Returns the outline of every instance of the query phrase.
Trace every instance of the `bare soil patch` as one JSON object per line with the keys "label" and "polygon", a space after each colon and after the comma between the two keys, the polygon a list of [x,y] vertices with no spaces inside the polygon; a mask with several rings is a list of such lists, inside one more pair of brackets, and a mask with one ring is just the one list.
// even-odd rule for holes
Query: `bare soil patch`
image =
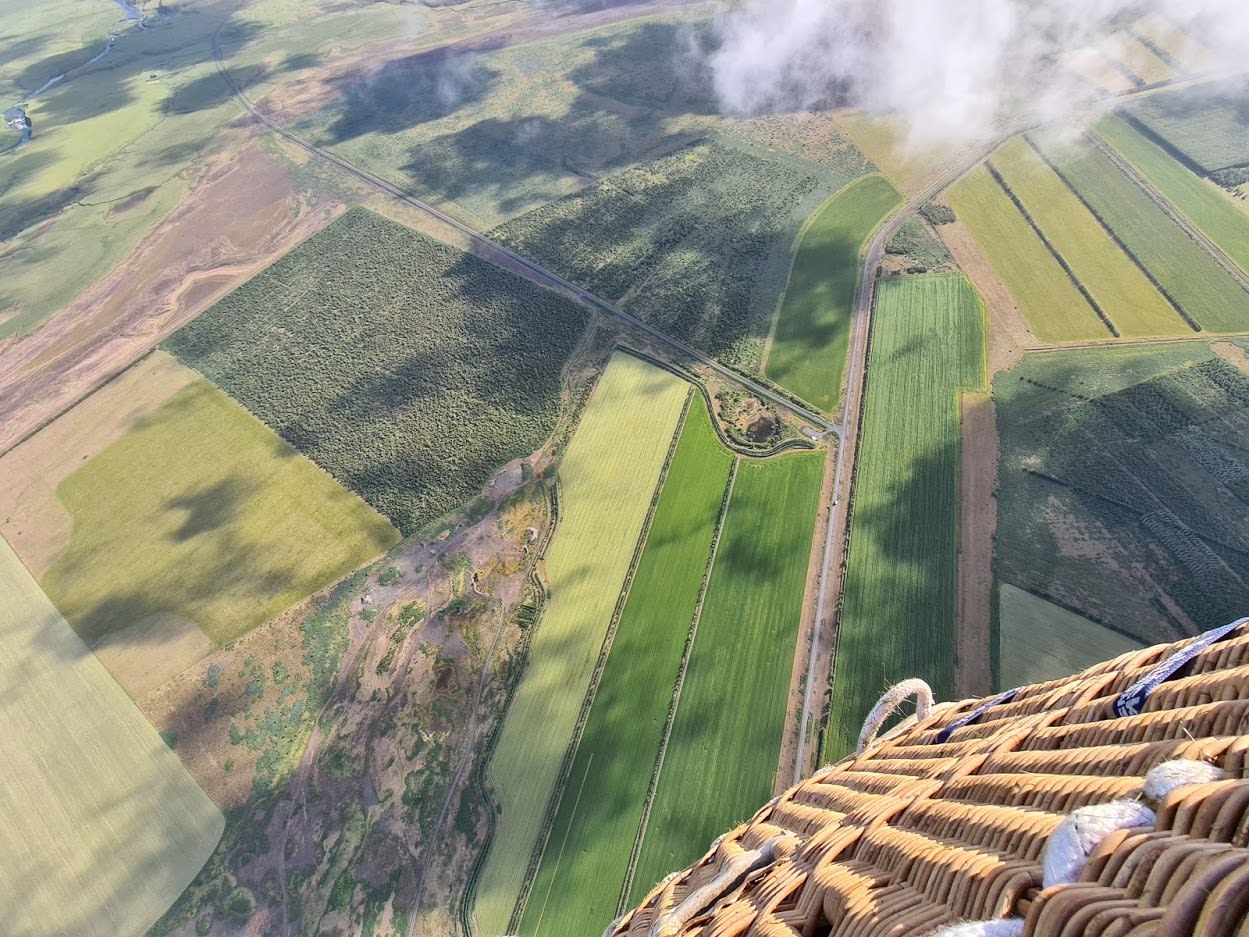
{"label": "bare soil patch", "polygon": [[116,632],[111,633],[92,649],[95,655],[132,698],[139,699],[214,652],[216,646],[193,622],[170,615],[156,615]]}
{"label": "bare soil patch", "polygon": [[1243,371],[1249,374],[1249,355],[1243,347],[1230,342],[1221,341],[1212,343],[1210,348],[1214,353]]}
{"label": "bare soil patch", "polygon": [[956,221],[942,226],[937,229],[954,258],[986,305],[988,316],[988,367],[990,376],[1014,366],[1021,359],[1023,351],[1038,344],[1038,340],[1023,317],[1013,297],[994,271],[980,247],[962,222]]}
{"label": "bare soil patch", "polygon": [[69,544],[72,523],[70,516],[56,496],[56,489],[67,476],[135,426],[198,375],[163,352],[156,352],[92,394],[51,424],[0,458],[0,531],[35,577],[40,579]]}
{"label": "bare soil patch", "polygon": [[993,400],[989,394],[964,394],[961,403],[962,446],[960,492],[960,546],[958,561],[955,692],[961,698],[985,695],[991,691],[991,615],[993,539],[996,528],[996,489],[999,455]]}
{"label": "bare soil patch", "polygon": [[6,349],[0,361],[0,454],[8,450],[130,364],[233,287],[265,266],[270,260],[327,223],[343,206],[298,194],[284,167],[253,141],[222,149],[198,170],[198,178],[181,205],[147,235],[125,261],[36,332]]}

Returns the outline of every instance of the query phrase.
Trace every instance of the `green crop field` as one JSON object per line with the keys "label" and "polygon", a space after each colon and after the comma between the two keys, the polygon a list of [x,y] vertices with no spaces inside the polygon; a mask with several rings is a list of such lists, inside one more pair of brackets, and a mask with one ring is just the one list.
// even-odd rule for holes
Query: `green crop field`
{"label": "green crop field", "polygon": [[1007,688],[1059,679],[1129,651],[1141,649],[1145,644],[1004,582],[999,588],[999,610],[1000,630],[998,671],[1000,688]]}
{"label": "green crop field", "polygon": [[1028,213],[1121,334],[1127,336],[1170,334],[1192,331],[1131,259],[1114,241],[1097,220],[1055,173],[1028,145],[1022,137],[1015,137],[993,155],[993,164]]}
{"label": "green crop field", "polygon": [[1158,190],[1243,270],[1249,271],[1249,213],[1216,185],[1199,177],[1122,119],[1111,114],[1097,123],[1096,130]]}
{"label": "green crop field", "polygon": [[1065,145],[1040,137],[1035,140],[1075,192],[1176,301],[1203,328],[1218,331],[1237,331],[1249,327],[1249,294],[1102,152],[1086,142]]}
{"label": "green crop field", "polygon": [[1249,130],[1249,118],[1244,109],[1244,87],[1233,84],[1219,86],[1207,84],[1143,98],[1130,107],[1129,113],[1164,141],[1196,169],[1206,174],[1227,168],[1249,164],[1249,153],[1244,145]]}
{"label": "green crop field", "polygon": [[984,313],[979,299],[961,273],[881,280],[878,288],[862,440],[860,449],[830,719],[823,751],[824,760],[838,759],[853,749],[861,722],[885,687],[916,675],[928,681],[938,698],[950,698],[953,688],[961,442],[959,392],[982,387],[986,381]]}
{"label": "green crop field", "polygon": [[56,492],[73,520],[70,544],[43,577],[42,586],[86,642],[93,645],[107,636],[158,617],[171,617],[170,624],[191,622],[220,646],[377,556],[398,540],[397,530],[205,380],[200,380],[182,389],[142,423],[70,474]]}
{"label": "green crop field", "polygon": [[214,381],[298,449],[362,497],[407,534],[473,498],[501,464],[540,448],[553,428],[560,409],[560,371],[587,322],[585,310],[510,273],[365,210],[353,209],[216,304],[165,342],[167,349]]}
{"label": "green crop field", "polygon": [[477,888],[476,915],[483,933],[504,935],[518,895],[621,589],[626,578],[690,385],[626,354],[616,353],[601,376],[560,467],[560,523],[544,559],[549,595],[530,648],[527,668],[513,698],[490,765],[490,775],[501,812],[497,832]]}
{"label": "green crop field", "polygon": [[903,199],[883,176],[875,174],[858,179],[829,200],[810,220],[797,247],[789,280],[780,309],[766,366],[768,377],[822,410],[830,412],[839,399],[860,270],[860,256],[869,238]]}
{"label": "green crop field", "polygon": [[1007,287],[1032,330],[1043,342],[1106,338],[1107,329],[1023,217],[1016,211],[1009,198],[983,167],[976,167],[949,190],[950,204],[978,242],[1000,280]]}
{"label": "green crop field", "polygon": [[823,453],[803,453],[739,465],[652,810],[628,901],[635,904],[660,878],[689,864],[706,850],[714,838],[753,813],[769,796],[776,776],[813,531],[824,466]]}
{"label": "green crop field", "polygon": [[675,452],[611,649],[518,933],[530,937],[570,937],[601,932],[615,915],[634,844],[675,681],[700,591],[733,458],[718,442],[702,397],[696,394]]}
{"label": "green crop field", "polygon": [[1148,644],[1179,638],[1235,618],[1249,606],[1249,431],[1249,376],[1198,341],[1162,346],[1028,355],[1016,368],[999,374],[993,383],[1001,445],[999,505],[995,560],[997,577]]}
{"label": "green crop field", "polygon": [[57,612],[5,541],[0,542],[0,634],[0,682],[5,688],[2,707],[5,729],[0,735],[0,801],[4,806],[4,822],[0,829],[0,901],[8,937],[38,937],[52,933],[104,937],[140,937],[174,901],[209,857],[223,831],[224,819],[147,720]]}
{"label": "green crop field", "polygon": [[836,187],[847,180],[818,167],[753,146],[738,145],[726,135],[619,173],[583,191],[520,216],[494,231],[491,236],[663,330],[725,361],[752,370],[758,368],[777,293],[767,290],[774,264],[781,267],[778,279],[783,282],[790,247],[806,197],[826,187]]}

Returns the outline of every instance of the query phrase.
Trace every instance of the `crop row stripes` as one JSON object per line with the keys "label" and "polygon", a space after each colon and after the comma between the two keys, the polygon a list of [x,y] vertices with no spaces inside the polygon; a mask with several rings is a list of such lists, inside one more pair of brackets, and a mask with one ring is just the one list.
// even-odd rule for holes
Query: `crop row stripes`
{"label": "crop row stripes", "polygon": [[1120,337],[1120,332],[1103,308],[1099,304],[1073,270],[1064,256],[1050,240],[1013,190],[991,161],[986,161],[985,166],[990,175],[1008,198],[1045,247],[1103,324],[1114,337]]}

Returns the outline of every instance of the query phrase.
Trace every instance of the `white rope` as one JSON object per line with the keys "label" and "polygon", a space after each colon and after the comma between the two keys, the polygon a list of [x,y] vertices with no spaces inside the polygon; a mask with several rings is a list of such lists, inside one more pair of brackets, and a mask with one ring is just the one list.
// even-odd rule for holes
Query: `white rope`
{"label": "white rope", "polygon": [[906,699],[912,696],[916,697],[916,720],[922,720],[927,717],[933,704],[933,694],[928,684],[921,679],[913,678],[901,682],[891,687],[882,695],[865,720],[859,738],[855,753],[860,755],[874,739],[885,719]]}

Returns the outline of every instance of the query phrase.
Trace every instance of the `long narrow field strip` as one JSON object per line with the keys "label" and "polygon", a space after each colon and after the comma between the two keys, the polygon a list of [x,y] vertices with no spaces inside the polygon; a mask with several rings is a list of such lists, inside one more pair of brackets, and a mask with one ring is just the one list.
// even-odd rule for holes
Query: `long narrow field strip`
{"label": "long narrow field strip", "polygon": [[1237,205],[1230,196],[1213,183],[1199,177],[1118,116],[1108,115],[1096,124],[1096,131],[1129,162],[1164,196],[1244,271],[1249,272],[1249,212]]}
{"label": "long narrow field strip", "polygon": [[861,722],[884,687],[915,675],[928,681],[938,698],[950,698],[953,688],[959,507],[960,425],[959,392],[985,386],[985,319],[980,301],[962,274],[885,279],[878,288],[863,434],[859,458],[829,726],[822,756],[827,761],[852,751]]}
{"label": "long narrow field strip", "polygon": [[1007,583],[1001,583],[999,590],[1000,649],[999,662],[1000,686],[1006,688],[1060,679],[1072,673],[1127,652],[1144,648],[1146,644]]}
{"label": "long narrow field strip", "polygon": [[1218,60],[1209,49],[1158,12],[1151,12],[1133,24],[1132,31],[1179,71],[1185,73],[1199,73],[1211,67]]}
{"label": "long narrow field strip", "polygon": [[1225,85],[1198,85],[1142,98],[1128,107],[1128,113],[1155,134],[1177,153],[1180,159],[1202,174],[1209,174],[1222,169],[1249,164],[1244,142],[1249,132],[1249,118],[1244,109],[1244,89],[1235,84]]}
{"label": "long narrow field strip", "polygon": [[1132,336],[1184,333],[1191,330],[1133,261],[1106,232],[1097,220],[1056,174],[1022,139],[1017,136],[994,153],[993,163],[1016,196],[1122,336]]}
{"label": "long narrow field strip", "polygon": [[617,913],[617,905],[631,855],[684,648],[703,583],[710,549],[734,457],[718,442],[702,397],[697,396],[688,414],[590,712],[519,931],[527,937],[580,937],[601,932]]}
{"label": "long narrow field strip", "polygon": [[186,627],[199,628],[214,644],[223,645],[379,555],[399,538],[390,524],[202,377],[181,389],[134,427],[67,477],[56,490],[74,525],[68,545],[42,578],[43,587],[84,640],[93,645],[161,618],[167,635]]}
{"label": "long narrow field strip", "polygon": [[707,849],[714,837],[749,815],[770,796],[777,770],[805,582],[824,465],[823,453],[805,453],[761,461],[740,462],[666,754],[628,901],[635,904],[663,875],[685,866]]}
{"label": "long narrow field strip", "polygon": [[853,182],[828,201],[811,220],[798,245],[766,366],[767,377],[828,413],[839,399],[849,340],[850,326],[860,270],[860,256],[865,244],[889,213],[903,203],[900,195],[884,177],[874,173]]}
{"label": "long narrow field strip", "polygon": [[0,903],[6,937],[43,937],[48,934],[74,934],[86,937],[139,937],[161,916],[200,870],[220,838],[225,820],[145,718],[57,612],[6,542],[0,542],[0,687],[0,715],[5,729],[0,734],[0,869]]}
{"label": "long narrow field strip", "polygon": [[1101,222],[1150,273],[1161,290],[1206,330],[1235,331],[1249,327],[1249,295],[1221,266],[1183,231],[1137,184],[1125,175],[1105,154],[1086,141],[1067,145],[1037,137],[1034,141],[1072,189],[1098,217]]}
{"label": "long narrow field strip", "polygon": [[1174,72],[1170,66],[1132,34],[1121,31],[1115,33],[1102,42],[1101,47],[1104,54],[1115,60],[1146,84],[1154,84],[1174,77]]}
{"label": "long narrow field strip", "polygon": [[1000,279],[1010,292],[1024,317],[1039,339],[1049,342],[1106,338],[1107,330],[1088,303],[985,168],[980,165],[952,187],[949,193],[950,203],[976,239]]}
{"label": "long narrow field strip", "polygon": [[476,911],[482,934],[505,935],[597,660],[640,535],[690,386],[675,376],[622,353],[616,353],[601,376],[560,466],[560,523],[544,560],[549,597],[529,651],[529,663],[512,701],[489,769],[502,815],[478,888]]}
{"label": "long narrow field strip", "polygon": [[1087,47],[1059,55],[1058,61],[1066,69],[1090,84],[1094,88],[1112,94],[1133,90],[1136,85],[1132,76],[1124,71],[1120,63],[1109,58],[1096,48]]}

